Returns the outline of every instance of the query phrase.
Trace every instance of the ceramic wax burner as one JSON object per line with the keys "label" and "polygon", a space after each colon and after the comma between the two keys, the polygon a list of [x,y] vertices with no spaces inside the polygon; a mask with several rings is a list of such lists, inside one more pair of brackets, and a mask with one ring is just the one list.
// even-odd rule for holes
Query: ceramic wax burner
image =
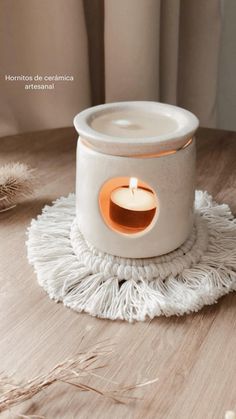
{"label": "ceramic wax burner", "polygon": [[193,226],[193,210],[195,186],[195,142],[193,135],[198,126],[198,120],[192,113],[175,106],[154,102],[119,102],[92,107],[78,114],[74,120],[75,127],[79,134],[77,149],[76,208],[76,214],[78,225],[86,241],[104,252],[123,257],[134,258],[147,258],[167,253],[177,248],[188,238]]}

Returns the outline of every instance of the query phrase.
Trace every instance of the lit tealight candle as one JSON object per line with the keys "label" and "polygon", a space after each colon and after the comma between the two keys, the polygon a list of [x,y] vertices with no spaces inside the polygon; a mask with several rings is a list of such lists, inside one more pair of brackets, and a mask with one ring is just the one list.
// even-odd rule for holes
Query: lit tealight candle
{"label": "lit tealight candle", "polygon": [[148,226],[152,220],[154,216],[156,209],[156,202],[154,194],[151,190],[146,189],[142,187],[138,187],[138,179],[131,177],[130,179],[129,186],[123,186],[116,189],[112,191],[110,198],[110,218],[118,224],[128,228],[133,228],[142,229]]}

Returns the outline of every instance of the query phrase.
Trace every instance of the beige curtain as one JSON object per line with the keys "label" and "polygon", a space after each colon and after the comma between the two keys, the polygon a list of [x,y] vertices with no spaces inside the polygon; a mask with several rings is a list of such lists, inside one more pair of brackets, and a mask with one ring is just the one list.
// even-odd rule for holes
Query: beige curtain
{"label": "beige curtain", "polygon": [[[127,100],[154,100],[180,105],[196,113],[202,126],[216,126],[216,106],[221,23],[220,0],[50,0],[0,0],[0,53],[1,58],[0,135],[8,135],[20,132],[72,125],[73,116],[82,109],[92,105],[105,102]],[[5,81],[5,75],[73,75],[74,82],[56,82],[54,90],[24,90],[25,81]]]}

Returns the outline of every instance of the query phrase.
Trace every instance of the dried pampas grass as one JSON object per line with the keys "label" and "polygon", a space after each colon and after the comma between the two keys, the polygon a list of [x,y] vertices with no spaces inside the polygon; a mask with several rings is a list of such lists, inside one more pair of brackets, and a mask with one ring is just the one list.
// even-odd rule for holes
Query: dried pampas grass
{"label": "dried pampas grass", "polygon": [[[109,399],[114,402],[123,403],[130,399],[134,399],[134,397],[129,396],[127,392],[153,383],[157,381],[156,379],[142,383],[121,387],[115,383],[97,374],[97,370],[105,366],[104,359],[112,352],[110,345],[105,346],[97,345],[92,349],[85,352],[81,352],[77,354],[76,358],[72,359],[68,359],[56,366],[46,374],[36,377],[24,384],[20,384],[16,385],[13,380],[8,378],[5,376],[0,376],[0,413],[20,403],[30,399],[38,393],[56,383],[65,383],[74,387],[80,391],[89,391]],[[84,377],[94,377],[116,386],[115,390],[108,391],[88,385],[82,382]]]}
{"label": "dried pampas grass", "polygon": [[25,164],[17,162],[19,163],[10,163],[0,167],[0,212],[6,211],[16,206],[16,204],[20,202],[29,196],[33,194],[35,183],[36,178],[35,177],[34,170],[30,168]]}

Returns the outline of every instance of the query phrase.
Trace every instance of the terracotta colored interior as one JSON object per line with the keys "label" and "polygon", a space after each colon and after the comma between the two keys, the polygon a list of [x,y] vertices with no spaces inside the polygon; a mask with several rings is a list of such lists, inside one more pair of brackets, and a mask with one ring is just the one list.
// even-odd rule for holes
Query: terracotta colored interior
{"label": "terracotta colored interior", "polygon": [[[126,157],[145,158],[161,157],[174,154],[180,150],[181,150],[189,146],[192,142],[192,138],[191,138],[179,149],[177,149],[165,151],[161,151],[157,153],[142,154],[138,154],[126,156]],[[82,138],[81,139],[81,140],[85,146],[86,145],[89,148],[93,149],[93,146],[87,141]],[[124,155],[123,157],[125,157]]]}
{"label": "terracotta colored interior", "polygon": [[143,182],[138,179],[138,186],[149,190],[153,193],[156,201],[156,207],[152,214],[149,224],[144,227],[140,228],[129,226],[124,226],[117,223],[112,220],[110,216],[110,196],[112,191],[120,187],[129,187],[129,183],[130,179],[129,177],[119,177],[117,178],[113,178],[107,181],[103,186],[100,191],[99,196],[99,203],[100,211],[105,222],[112,230],[122,233],[129,234],[133,234],[141,232],[145,230],[149,227],[152,222],[157,210],[157,200],[156,195],[153,189],[147,184]]}

